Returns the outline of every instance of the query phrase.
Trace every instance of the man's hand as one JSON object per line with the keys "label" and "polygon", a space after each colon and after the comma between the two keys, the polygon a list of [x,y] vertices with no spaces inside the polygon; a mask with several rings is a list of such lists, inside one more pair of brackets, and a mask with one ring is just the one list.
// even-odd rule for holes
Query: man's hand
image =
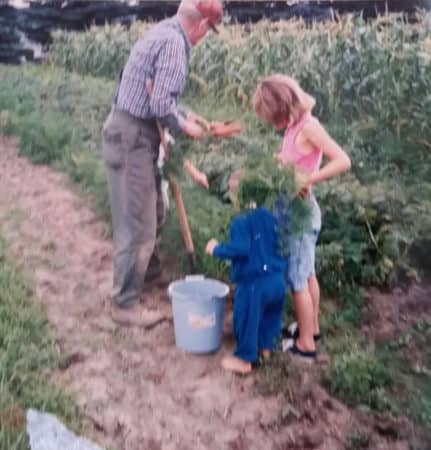
{"label": "man's hand", "polygon": [[208,121],[204,118],[201,116],[197,114],[192,111],[189,111],[187,114],[187,121],[190,121],[195,123],[199,125],[205,129],[207,131],[209,131],[210,127],[210,125]]}
{"label": "man's hand", "polygon": [[184,133],[194,139],[198,140],[202,139],[206,135],[206,131],[199,125],[194,121],[188,120],[184,123],[183,129]]}
{"label": "man's hand", "polygon": [[217,245],[218,245],[218,241],[214,238],[209,240],[206,246],[205,252],[209,255],[213,255],[214,250]]}

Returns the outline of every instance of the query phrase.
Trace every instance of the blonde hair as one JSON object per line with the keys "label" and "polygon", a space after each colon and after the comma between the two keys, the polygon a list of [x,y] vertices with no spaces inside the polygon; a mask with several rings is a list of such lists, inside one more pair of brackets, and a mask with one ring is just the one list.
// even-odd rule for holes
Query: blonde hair
{"label": "blonde hair", "polygon": [[315,105],[315,99],[310,95],[306,93],[294,79],[288,76],[280,74],[274,74],[265,78],[259,82],[253,96],[253,107],[257,115],[267,122],[277,126],[286,121],[289,125],[296,123],[306,113],[311,112]]}

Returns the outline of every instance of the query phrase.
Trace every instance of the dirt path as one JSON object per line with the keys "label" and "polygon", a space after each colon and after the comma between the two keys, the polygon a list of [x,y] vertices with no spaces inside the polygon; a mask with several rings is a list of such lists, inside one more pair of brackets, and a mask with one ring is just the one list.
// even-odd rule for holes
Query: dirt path
{"label": "dirt path", "polygon": [[[53,375],[67,390],[75,395],[91,427],[87,431],[99,444],[108,445],[118,450],[223,450],[304,449],[335,450],[345,448],[343,434],[353,425],[352,412],[315,385],[308,389],[305,397],[316,406],[316,410],[300,424],[273,429],[282,408],[286,406],[280,397],[262,397],[257,394],[253,377],[243,378],[223,373],[220,368],[220,358],[233,347],[232,337],[226,331],[222,349],[217,355],[199,357],[183,353],[175,347],[172,323],[167,321],[148,331],[137,328],[120,328],[109,317],[108,304],[111,282],[111,242],[105,237],[104,227],[78,196],[69,189],[66,177],[44,166],[34,166],[24,159],[17,156],[17,143],[0,137],[0,233],[10,245],[9,250],[23,270],[30,273],[36,298],[41,299],[46,307],[48,318],[62,351],[70,357],[64,370]],[[148,299],[147,307],[161,309],[170,315],[170,305],[163,291],[154,290]],[[377,446],[372,448],[403,450],[408,448],[406,443],[397,441],[388,446]]]}

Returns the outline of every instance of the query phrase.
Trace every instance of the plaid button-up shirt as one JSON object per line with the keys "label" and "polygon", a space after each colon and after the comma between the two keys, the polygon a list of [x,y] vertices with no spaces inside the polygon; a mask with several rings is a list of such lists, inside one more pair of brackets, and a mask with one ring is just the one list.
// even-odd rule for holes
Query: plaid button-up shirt
{"label": "plaid button-up shirt", "polygon": [[[175,131],[181,129],[184,119],[182,112],[178,107],[178,100],[185,87],[191,46],[190,42],[176,16],[172,17],[157,24],[142,36],[134,45],[122,73],[114,101],[116,108],[123,110],[136,117],[146,119],[159,118],[163,125]],[[150,98],[147,90],[146,82],[148,79],[152,80],[153,92]]]}

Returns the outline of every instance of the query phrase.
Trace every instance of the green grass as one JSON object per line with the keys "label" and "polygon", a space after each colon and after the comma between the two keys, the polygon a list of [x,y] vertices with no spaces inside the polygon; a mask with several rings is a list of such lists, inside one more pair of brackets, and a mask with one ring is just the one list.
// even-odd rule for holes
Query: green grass
{"label": "green grass", "polygon": [[396,410],[405,412],[418,423],[424,425],[429,430],[431,439],[431,322],[423,320],[416,323],[408,329],[393,342],[388,343],[381,345],[379,350],[387,362],[387,370],[393,374],[394,386],[394,390],[403,394],[395,399]]}
{"label": "green grass", "polygon": [[[381,416],[405,416],[411,419],[415,427],[421,427],[421,432],[425,439],[431,439],[431,322],[423,321],[414,324],[395,340],[377,344],[368,341],[356,327],[348,321],[334,319],[335,305],[329,305],[324,301],[321,324],[325,336],[319,347],[319,352],[330,354],[330,363],[309,370],[308,375],[311,382],[321,382],[331,394],[353,408],[359,408]],[[282,393],[289,402],[302,401],[295,398],[298,385],[303,374],[295,365],[289,364],[285,354],[275,354],[269,362],[265,362],[258,373],[257,388],[263,395],[276,395]],[[351,435],[346,442],[347,449],[365,448],[366,436],[358,432]],[[291,312],[287,311],[287,324],[292,320]]]}
{"label": "green grass", "polygon": [[332,393],[344,400],[349,406],[365,405],[375,410],[381,411],[390,409],[387,393],[393,384],[393,380],[391,375],[387,369],[385,360],[378,357],[372,347],[364,342],[357,343],[349,339],[349,348],[340,353],[334,355],[334,360],[332,366],[325,375],[324,381]]}
{"label": "green grass", "polygon": [[41,307],[31,302],[32,293],[27,284],[12,264],[5,258],[5,244],[0,239],[0,448],[6,450],[28,450],[28,441],[25,430],[25,412],[28,407],[56,414],[70,426],[77,428],[79,424],[79,415],[78,410],[72,399],[67,396],[46,379],[51,369],[56,368],[59,361],[59,354],[55,347],[55,343],[48,333],[46,317]]}
{"label": "green grass", "polygon": [[340,329],[326,339],[323,346],[332,356],[333,360],[331,365],[323,374],[323,384],[335,395],[348,404],[354,407],[361,405],[366,407],[373,411],[391,415],[405,415],[412,419],[415,424],[423,427],[431,440],[431,322],[422,321],[414,325],[395,341],[377,344],[369,343],[357,330],[351,329],[347,332]]}
{"label": "green grass", "polygon": [[347,440],[346,450],[355,450],[366,449],[368,448],[369,440],[369,436],[363,433],[359,432],[355,432],[350,435]]}
{"label": "green grass", "polygon": [[100,156],[101,130],[110,106],[110,96],[113,89],[113,82],[96,80],[90,77],[84,78],[60,70],[28,66],[22,68],[0,66],[2,89],[0,96],[0,131],[19,136],[21,141],[20,153],[28,157],[35,163],[49,164],[67,173],[80,189],[82,194],[90,196],[96,211],[107,221],[109,220],[109,204],[104,167]]}

